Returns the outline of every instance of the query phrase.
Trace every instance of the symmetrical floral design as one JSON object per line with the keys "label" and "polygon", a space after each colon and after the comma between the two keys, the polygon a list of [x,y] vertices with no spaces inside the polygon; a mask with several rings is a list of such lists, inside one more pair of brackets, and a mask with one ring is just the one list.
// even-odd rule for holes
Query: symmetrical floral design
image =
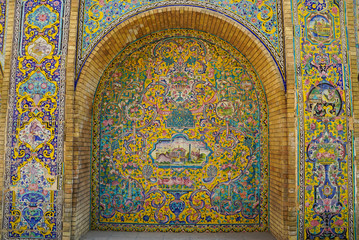
{"label": "symmetrical floral design", "polygon": [[[67,41],[67,22],[69,3],[64,0],[41,0],[37,1],[29,0],[17,0],[16,7],[17,21],[15,22],[11,81],[10,108],[8,119],[8,150],[6,154],[5,199],[4,212],[4,226],[3,239],[56,239],[61,238],[62,206],[62,168],[64,88],[64,67],[66,52],[66,45],[61,45],[62,41]],[[63,27],[66,31],[62,32]]]}
{"label": "symmetrical floral design", "polygon": [[354,233],[353,198],[353,160],[351,124],[350,119],[352,115],[351,98],[351,89],[347,56],[347,38],[344,20],[345,18],[344,2],[328,0],[321,1],[313,0],[305,0],[301,1],[293,1],[294,10],[293,17],[296,28],[295,35],[295,44],[296,80],[298,92],[298,114],[299,156],[299,179],[300,188],[299,192],[300,208],[298,214],[298,239],[355,239]]}
{"label": "symmetrical floral design", "polygon": [[45,28],[48,28],[53,26],[58,20],[58,16],[49,5],[45,5],[41,4],[36,7],[28,14],[27,18],[27,22],[32,26],[37,27],[40,32],[43,32]]}
{"label": "symmetrical floral design", "polygon": [[206,33],[187,30],[173,30],[156,33],[130,45],[110,64],[99,84],[94,103],[93,133],[92,182],[92,228],[97,229],[129,230],[216,231],[266,231],[268,224],[268,133],[266,112],[267,107],[263,88],[253,68],[239,52],[221,40]]}

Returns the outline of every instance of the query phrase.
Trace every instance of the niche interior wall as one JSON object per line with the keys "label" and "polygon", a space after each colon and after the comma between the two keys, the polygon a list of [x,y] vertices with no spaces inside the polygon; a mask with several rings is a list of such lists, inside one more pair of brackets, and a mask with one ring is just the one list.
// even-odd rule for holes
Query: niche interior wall
{"label": "niche interior wall", "polygon": [[[270,52],[255,35],[232,19],[220,17],[217,13],[197,7],[189,8],[185,6],[178,6],[174,7],[163,7],[146,11],[121,22],[110,31],[106,31],[102,38],[97,43],[89,56],[83,65],[76,88],[74,102],[75,128],[80,130],[73,139],[74,151],[74,164],[82,167],[77,169],[77,176],[81,176],[82,181],[74,184],[74,197],[77,216],[73,220],[73,235],[80,236],[89,227],[89,210],[84,205],[90,206],[89,197],[91,184],[89,180],[90,162],[90,156],[91,143],[90,139],[91,131],[92,106],[87,103],[93,101],[96,88],[101,77],[107,66],[118,53],[122,51],[124,47],[135,40],[152,33],[165,29],[184,28],[195,29],[212,34],[227,41],[245,55],[249,62],[253,65],[262,81],[268,97],[269,117],[275,124],[269,124],[269,133],[276,141],[270,145],[270,155],[271,180],[274,184],[270,191],[274,193],[270,195],[271,199],[270,211],[272,221],[276,223],[271,231],[278,236],[284,236],[288,234],[287,226],[288,204],[282,204],[288,193],[288,182],[282,180],[287,178],[288,163],[286,159],[287,149],[286,132],[287,128],[285,90],[285,85],[279,68]],[[82,179],[86,176],[86,182]]]}
{"label": "niche interior wall", "polygon": [[182,29],[169,31],[161,31],[132,43],[116,57],[105,71],[99,83],[93,105],[92,133],[91,196],[91,225],[93,229],[131,230],[136,231],[157,229],[161,231],[268,231],[268,197],[269,181],[268,126],[267,105],[263,87],[254,70],[244,56],[214,36],[205,33]]}

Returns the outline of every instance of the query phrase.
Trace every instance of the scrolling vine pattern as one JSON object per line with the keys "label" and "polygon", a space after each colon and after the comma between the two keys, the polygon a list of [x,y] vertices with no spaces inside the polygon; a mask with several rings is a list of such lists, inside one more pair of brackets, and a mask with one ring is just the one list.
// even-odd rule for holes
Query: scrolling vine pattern
{"label": "scrolling vine pattern", "polygon": [[281,1],[272,0],[218,1],[206,1],[202,0],[196,1],[186,1],[178,0],[164,1],[160,0],[152,1],[142,1],[134,0],[125,2],[117,0],[81,0],[79,29],[80,33],[78,38],[79,46],[77,54],[77,74],[81,73],[81,68],[94,47],[108,32],[121,22],[147,10],[169,6],[186,6],[204,8],[231,18],[246,28],[256,36],[266,47],[272,55],[276,62],[281,72],[285,72],[284,55],[284,50],[282,22],[282,8]]}
{"label": "scrolling vine pattern", "polygon": [[156,33],[131,44],[109,66],[99,84],[94,103],[93,132],[92,185],[92,229],[187,231],[265,231],[268,226],[268,145],[267,107],[261,83],[252,67],[242,55],[226,43],[209,34],[186,30],[174,30]]}

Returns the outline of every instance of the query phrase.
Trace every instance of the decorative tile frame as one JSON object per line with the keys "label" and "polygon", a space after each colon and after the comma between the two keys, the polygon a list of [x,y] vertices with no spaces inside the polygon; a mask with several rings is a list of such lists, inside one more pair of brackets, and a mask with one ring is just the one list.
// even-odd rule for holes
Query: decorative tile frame
{"label": "decorative tile frame", "polygon": [[[170,6],[184,6],[202,8],[224,16],[235,21],[250,31],[255,37],[259,39],[270,53],[277,65],[282,77],[284,85],[286,86],[285,79],[285,63],[282,13],[282,1],[247,1],[249,2],[237,1],[223,2],[215,0],[208,2],[203,0],[197,1],[193,0],[145,1],[144,2],[135,0],[124,3],[117,0],[107,0],[103,1],[91,0],[82,0],[79,15],[79,26],[76,71],[76,77],[75,88],[83,66],[91,52],[101,39],[107,35],[111,30],[122,22],[148,10],[164,8]],[[248,7],[246,13],[241,13],[241,7]],[[104,19],[111,19],[108,21],[100,21]],[[114,14],[110,16],[106,16],[106,14]],[[239,6],[244,3],[246,6]],[[254,13],[258,16],[253,17]],[[270,31],[276,29],[273,33]],[[263,14],[268,17],[260,15]]]}
{"label": "decorative tile frame", "polygon": [[63,153],[65,74],[65,66],[66,60],[69,23],[70,1],[64,0],[48,0],[28,1],[16,0],[13,51],[11,69],[8,120],[6,157],[5,168],[4,212],[3,223],[3,239],[35,238],[62,239],[63,183]]}

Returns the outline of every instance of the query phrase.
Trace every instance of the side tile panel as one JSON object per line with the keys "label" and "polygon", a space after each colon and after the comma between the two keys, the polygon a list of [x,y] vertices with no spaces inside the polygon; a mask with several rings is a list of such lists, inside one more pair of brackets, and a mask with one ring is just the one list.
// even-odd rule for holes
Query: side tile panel
{"label": "side tile panel", "polygon": [[17,0],[16,9],[11,76],[11,81],[9,102],[5,178],[4,206],[3,239],[27,239],[31,238],[46,239],[61,239],[62,223],[62,176],[64,109],[65,59],[67,51],[67,32],[62,29],[68,29],[66,20],[69,16],[69,2],[65,0]]}
{"label": "side tile panel", "polygon": [[0,0],[0,67],[2,72],[4,71],[5,59],[5,53],[6,45],[5,47],[6,37],[7,18],[8,5],[8,1],[10,0]]}
{"label": "side tile panel", "polygon": [[355,239],[354,232],[353,176],[352,125],[352,111],[350,75],[348,60],[348,53],[346,25],[346,7],[344,1],[331,1],[304,0],[292,2],[295,33],[295,51],[298,127],[298,138],[299,142],[298,151],[299,187],[298,239]]}

